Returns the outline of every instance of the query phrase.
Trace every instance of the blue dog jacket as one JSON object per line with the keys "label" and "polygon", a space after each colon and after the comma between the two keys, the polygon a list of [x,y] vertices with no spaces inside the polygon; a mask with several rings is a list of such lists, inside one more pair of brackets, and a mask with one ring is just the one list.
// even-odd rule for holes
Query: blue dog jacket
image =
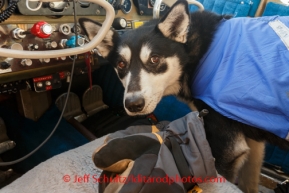
{"label": "blue dog jacket", "polygon": [[269,131],[282,138],[289,140],[289,27],[289,17],[270,16],[272,17],[246,18],[235,18],[222,21],[216,33],[210,48],[201,60],[192,81],[192,86],[193,96],[204,101],[218,112],[227,117],[252,126]]}

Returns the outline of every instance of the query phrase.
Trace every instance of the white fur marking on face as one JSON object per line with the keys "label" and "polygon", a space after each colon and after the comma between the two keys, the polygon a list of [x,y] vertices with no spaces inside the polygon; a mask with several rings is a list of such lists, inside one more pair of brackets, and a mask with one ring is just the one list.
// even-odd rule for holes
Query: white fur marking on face
{"label": "white fur marking on face", "polygon": [[132,98],[133,96],[137,97],[141,96],[142,93],[139,91],[135,91],[137,92],[133,92],[125,93],[124,100],[127,98]]}
{"label": "white fur marking on face", "polygon": [[125,89],[125,94],[126,96],[127,92],[129,84],[131,77],[131,72],[128,72],[126,76],[122,79],[121,80],[122,83]]}
{"label": "white fur marking on face", "polygon": [[175,22],[176,18],[180,16],[181,15],[183,15],[184,19],[181,22],[178,27],[177,36],[175,37],[173,37],[175,41],[179,42],[184,43],[187,41],[187,32],[190,21],[189,16],[184,10],[184,5],[182,5],[180,4],[173,8],[173,9],[169,14],[165,20],[161,23],[158,24],[158,27],[165,37],[170,37],[171,35],[171,31],[172,25],[176,25]]}
{"label": "white fur marking on face", "polygon": [[147,63],[148,60],[151,53],[151,51],[150,47],[146,44],[142,46],[140,53],[140,58],[141,60],[144,64]]}
{"label": "white fur marking on face", "polygon": [[131,52],[130,48],[126,45],[119,47],[118,51],[119,53],[126,61],[128,63],[130,62],[132,53]]}
{"label": "white fur marking on face", "polygon": [[119,79],[122,83],[122,85],[125,85],[126,77],[128,76],[125,76],[125,77],[121,79],[119,76],[117,69],[118,68],[114,68],[115,71]]}
{"label": "white fur marking on face", "polygon": [[[164,58],[165,62],[168,66],[167,71],[163,73],[157,74],[150,73],[145,70],[141,69],[140,74],[137,76],[140,77],[140,85],[141,91],[137,91],[129,95],[134,95],[136,93],[144,98],[145,102],[145,106],[141,112],[134,113],[130,112],[126,109],[127,113],[130,115],[142,115],[151,113],[156,107],[159,102],[163,96],[168,95],[177,94],[181,87],[179,81],[180,76],[182,72],[181,71],[179,60],[177,56],[171,56],[173,57]],[[134,78],[130,76],[126,77],[131,80],[126,80],[126,83],[129,84],[128,82],[132,82]],[[125,94],[124,98],[128,96],[127,90],[128,86],[127,84],[125,87]]]}

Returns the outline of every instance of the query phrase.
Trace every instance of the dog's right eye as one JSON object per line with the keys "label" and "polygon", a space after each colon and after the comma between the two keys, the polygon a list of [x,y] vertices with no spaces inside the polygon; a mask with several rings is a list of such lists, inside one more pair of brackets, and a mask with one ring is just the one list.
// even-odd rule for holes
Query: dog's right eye
{"label": "dog's right eye", "polygon": [[160,60],[159,56],[155,55],[154,55],[150,58],[150,62],[153,64],[159,64]]}
{"label": "dog's right eye", "polygon": [[119,61],[117,65],[117,68],[122,69],[126,66],[124,62],[123,61]]}

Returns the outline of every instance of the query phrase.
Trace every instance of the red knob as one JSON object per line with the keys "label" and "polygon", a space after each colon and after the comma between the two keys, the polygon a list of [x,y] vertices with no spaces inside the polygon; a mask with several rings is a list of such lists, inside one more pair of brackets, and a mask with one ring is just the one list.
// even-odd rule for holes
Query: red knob
{"label": "red knob", "polygon": [[40,38],[47,38],[51,35],[52,31],[52,27],[51,25],[44,21],[40,21],[36,23],[35,23],[31,29],[30,32],[34,35]]}

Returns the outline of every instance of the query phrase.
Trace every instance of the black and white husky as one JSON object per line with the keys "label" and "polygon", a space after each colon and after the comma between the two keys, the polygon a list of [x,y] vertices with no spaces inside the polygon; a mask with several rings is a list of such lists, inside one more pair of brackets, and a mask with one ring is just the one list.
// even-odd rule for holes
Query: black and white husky
{"label": "black and white husky", "polygon": [[[194,98],[194,93],[191,87],[193,75],[197,70],[201,60],[207,52],[215,36],[217,30],[221,21],[227,20],[230,17],[217,15],[206,11],[200,12],[196,12],[189,14],[187,3],[179,0],[161,20],[152,20],[144,24],[143,26],[133,30],[129,30],[120,37],[115,30],[110,30],[107,34],[105,38],[97,47],[98,52],[112,64],[117,74],[125,89],[124,98],[124,105],[126,110],[129,115],[144,115],[153,112],[156,106],[164,95],[175,95],[189,103],[192,110],[196,110],[208,109],[209,113],[204,119],[207,138],[212,150],[213,155],[216,159],[216,167],[219,173],[233,183],[239,175],[238,183],[241,189],[245,192],[258,192],[258,187],[260,171],[263,158],[264,144],[264,140],[282,147],[289,148],[289,142],[272,133],[232,119],[219,113],[213,108],[202,100]],[[89,39],[94,37],[98,31],[101,25],[89,19],[81,18],[79,22]],[[231,57],[232,66],[235,63]],[[289,125],[283,125],[288,129]],[[223,46],[218,49],[224,49]],[[289,119],[287,114],[287,118],[289,124]]]}

